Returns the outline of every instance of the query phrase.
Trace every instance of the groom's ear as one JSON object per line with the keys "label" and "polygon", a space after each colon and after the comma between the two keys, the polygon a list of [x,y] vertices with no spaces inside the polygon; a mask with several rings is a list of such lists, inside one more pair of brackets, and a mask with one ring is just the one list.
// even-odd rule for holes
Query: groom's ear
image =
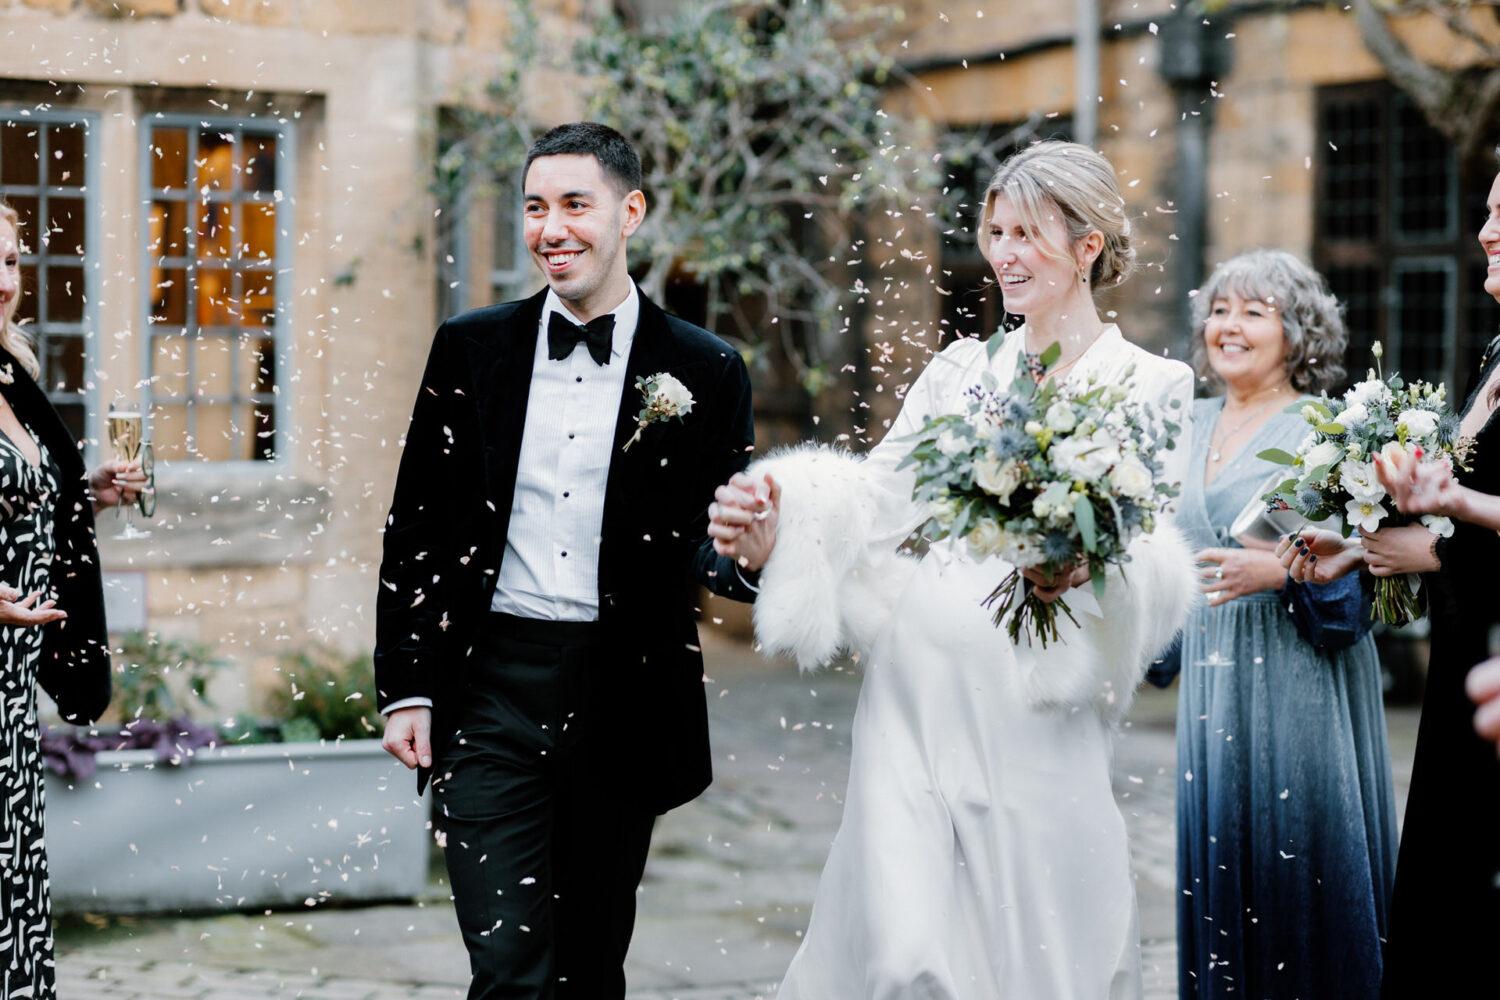
{"label": "groom's ear", "polygon": [[630,192],[626,195],[622,205],[622,238],[628,238],[637,230],[644,220],[647,208],[646,198],[643,192],[638,189]]}

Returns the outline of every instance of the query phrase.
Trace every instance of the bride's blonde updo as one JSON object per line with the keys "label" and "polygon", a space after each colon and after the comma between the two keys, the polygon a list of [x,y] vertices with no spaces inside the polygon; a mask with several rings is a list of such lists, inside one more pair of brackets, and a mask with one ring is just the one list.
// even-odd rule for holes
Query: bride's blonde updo
{"label": "bride's blonde updo", "polygon": [[[1034,144],[1010,157],[998,167],[988,187],[979,220],[979,239],[982,252],[988,238],[989,223],[997,197],[1005,196],[1020,216],[1028,236],[1047,257],[1072,263],[1070,249],[1094,230],[1103,235],[1103,247],[1091,268],[1089,279],[1091,292],[1121,284],[1134,268],[1136,253],[1133,243],[1132,228],[1113,166],[1098,152],[1073,142],[1047,141]],[[1057,247],[1046,238],[1043,221],[1055,211],[1061,212],[1071,247]]]}
{"label": "bride's blonde updo", "polygon": [[[40,375],[40,365],[30,339],[13,320],[20,302],[21,296],[19,289],[6,304],[0,319],[0,346],[10,353],[34,379]],[[0,222],[9,223],[19,251],[20,241],[20,215],[8,202],[0,198]]]}

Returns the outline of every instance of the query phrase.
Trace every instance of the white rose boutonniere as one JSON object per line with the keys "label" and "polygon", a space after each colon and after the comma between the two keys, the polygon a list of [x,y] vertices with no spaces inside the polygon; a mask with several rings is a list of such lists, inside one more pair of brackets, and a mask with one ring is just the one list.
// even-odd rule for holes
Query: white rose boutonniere
{"label": "white rose boutonniere", "polygon": [[645,398],[645,404],[637,415],[637,430],[621,449],[626,450],[640,439],[642,433],[650,424],[672,418],[680,420],[691,412],[695,401],[690,391],[676,377],[664,372],[645,377],[638,377],[635,385]]}

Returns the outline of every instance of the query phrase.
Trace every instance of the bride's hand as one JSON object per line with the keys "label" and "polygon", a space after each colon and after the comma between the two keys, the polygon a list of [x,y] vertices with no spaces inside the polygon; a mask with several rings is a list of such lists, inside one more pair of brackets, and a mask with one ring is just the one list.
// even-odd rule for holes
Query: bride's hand
{"label": "bride's hand", "polygon": [[1062,596],[1070,587],[1081,586],[1091,578],[1088,563],[1084,562],[1077,565],[1066,564],[1059,568],[1049,581],[1047,576],[1041,569],[1034,567],[1022,569],[1021,573],[1024,578],[1032,583],[1032,593],[1045,603],[1052,603]]}
{"label": "bride's hand", "polygon": [[764,476],[761,482],[756,482],[744,473],[737,473],[725,484],[716,488],[714,501],[709,508],[710,523],[707,530],[717,554],[733,557],[743,570],[758,571],[768,561],[776,543],[781,489],[770,475]]}

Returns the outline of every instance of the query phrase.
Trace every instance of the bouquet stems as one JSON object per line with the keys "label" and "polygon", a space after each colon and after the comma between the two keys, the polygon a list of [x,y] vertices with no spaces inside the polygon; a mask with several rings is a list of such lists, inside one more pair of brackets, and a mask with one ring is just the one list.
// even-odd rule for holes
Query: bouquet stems
{"label": "bouquet stems", "polygon": [[1410,583],[1408,574],[1375,578],[1371,617],[1387,624],[1398,626],[1407,624],[1421,616],[1423,612],[1420,602]]}
{"label": "bouquet stems", "polygon": [[1006,625],[1007,632],[1013,643],[1018,643],[1023,630],[1029,646],[1034,633],[1044,650],[1049,641],[1059,641],[1057,614],[1060,610],[1075,626],[1079,624],[1065,600],[1060,597],[1050,603],[1043,601],[1034,594],[1029,581],[1021,588],[1023,578],[1018,570],[1013,569],[982,603],[985,608],[995,607],[992,623],[998,627],[1016,602],[1018,588],[1023,591],[1019,607]]}

